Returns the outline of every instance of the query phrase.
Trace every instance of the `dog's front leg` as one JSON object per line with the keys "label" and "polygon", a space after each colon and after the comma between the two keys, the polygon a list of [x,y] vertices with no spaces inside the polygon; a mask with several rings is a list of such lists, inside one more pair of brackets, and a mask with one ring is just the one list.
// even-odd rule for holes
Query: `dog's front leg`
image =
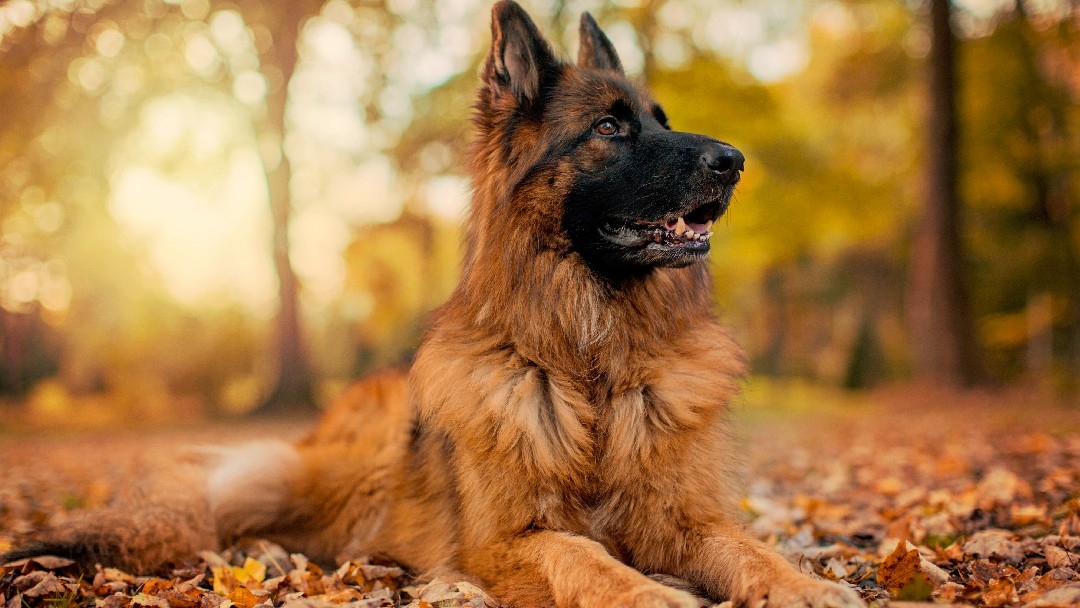
{"label": "dog's front leg", "polygon": [[730,599],[738,606],[764,606],[768,608],[862,608],[864,604],[855,592],[838,584],[813,578],[799,572],[780,555],[734,526],[712,530],[688,544],[684,576],[696,583],[716,597]]}
{"label": "dog's front leg", "polygon": [[698,608],[699,604],[691,595],[656,582],[617,560],[598,543],[582,536],[563,532],[542,530],[527,533],[464,556],[469,570],[480,575],[496,596],[510,605],[522,608],[556,605],[560,607],[599,608]]}

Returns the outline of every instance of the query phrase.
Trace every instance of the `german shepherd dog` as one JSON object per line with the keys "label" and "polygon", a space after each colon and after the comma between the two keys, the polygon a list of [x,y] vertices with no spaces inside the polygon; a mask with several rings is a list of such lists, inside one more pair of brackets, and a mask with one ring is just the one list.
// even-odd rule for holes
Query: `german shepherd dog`
{"label": "german shepherd dog", "polygon": [[472,155],[474,190],[461,283],[435,316],[408,375],[383,371],[352,387],[328,412],[312,436],[296,445],[262,443],[224,452],[204,477],[206,495],[189,512],[149,494],[138,511],[115,510],[10,555],[54,552],[93,562],[149,568],[241,536],[266,536],[317,558],[380,554],[420,572],[454,572],[478,581],[502,602],[519,607],[698,607],[695,597],[646,575],[675,576],[714,599],[731,599],[737,606],[863,606],[852,590],[801,574],[777,554],[742,531],[737,515],[737,448],[729,437],[726,415],[744,372],[743,354],[712,316],[706,261],[713,222],[725,212],[744,167],[744,156],[732,146],[706,136],[673,131],[660,105],[627,79],[613,46],[588,13],[582,16],[577,64],[559,59],[526,13],[511,0],[493,6],[492,47],[481,71]]}

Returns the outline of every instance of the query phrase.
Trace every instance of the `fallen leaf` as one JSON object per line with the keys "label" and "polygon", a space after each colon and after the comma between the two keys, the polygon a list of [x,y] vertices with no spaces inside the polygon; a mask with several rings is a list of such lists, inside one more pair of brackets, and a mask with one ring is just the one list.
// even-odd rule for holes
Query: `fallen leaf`
{"label": "fallen leaf", "polygon": [[1010,540],[1012,533],[1004,530],[991,529],[981,531],[972,536],[970,540],[961,547],[966,554],[979,558],[997,557],[1015,565],[1023,561],[1025,554],[1021,545]]}
{"label": "fallen leaf", "polygon": [[1010,517],[1012,525],[1021,526],[1036,524],[1045,524],[1050,523],[1050,519],[1047,514],[1047,507],[1038,505],[1012,505],[1010,508]]}
{"label": "fallen leaf", "polygon": [[115,568],[104,568],[102,571],[106,581],[109,582],[113,582],[134,583],[136,579],[132,575]]}
{"label": "fallen leaf", "polygon": [[913,573],[912,578],[897,591],[895,595],[895,600],[904,601],[922,602],[930,599],[934,590],[934,587],[921,573],[917,571]]}
{"label": "fallen leaf", "polygon": [[248,589],[242,586],[234,589],[228,594],[228,598],[239,608],[252,608],[261,602],[261,598],[253,593]]}
{"label": "fallen leaf", "polygon": [[151,578],[141,585],[141,592],[150,595],[156,595],[160,591],[164,591],[172,588],[176,581],[157,578]]}
{"label": "fallen leaf", "polygon": [[1069,553],[1065,550],[1057,546],[1050,545],[1043,548],[1043,552],[1048,564],[1051,568],[1066,567],[1071,566],[1071,561],[1069,558]]}
{"label": "fallen leaf", "polygon": [[1046,593],[1039,598],[1024,605],[1023,608],[1074,608],[1080,604],[1080,584],[1075,583],[1052,590]]}
{"label": "fallen leaf", "polygon": [[420,599],[433,604],[450,600],[465,600],[464,594],[460,592],[450,583],[436,578],[420,590]]}
{"label": "fallen leaf", "polygon": [[68,587],[62,583],[52,572],[48,572],[45,577],[32,587],[22,592],[23,596],[31,598],[38,598],[53,594],[60,594],[69,591]]}
{"label": "fallen leaf", "polygon": [[201,606],[201,600],[205,593],[204,591],[193,589],[182,591],[172,589],[165,592],[165,598],[171,608],[195,608]]}
{"label": "fallen leaf", "polygon": [[825,574],[834,580],[844,579],[849,573],[848,569],[844,561],[837,558],[830,558],[826,564],[824,570]]}
{"label": "fallen leaf", "polygon": [[996,581],[991,581],[989,586],[984,591],[982,597],[983,603],[991,607],[995,607],[1014,602],[1019,599],[1013,582],[1007,579]]}
{"label": "fallen leaf", "polygon": [[211,568],[211,572],[213,577],[213,592],[220,595],[227,595],[236,585],[236,581],[230,566],[216,566]]}
{"label": "fallen leaf", "polygon": [[878,569],[877,580],[884,588],[895,594],[914,579],[921,561],[921,557],[917,549],[909,549],[906,542],[902,541],[897,543],[896,548],[881,564]]}
{"label": "fallen leaf", "polygon": [[169,603],[164,599],[144,593],[139,593],[131,598],[131,605],[149,608],[169,608]]}
{"label": "fallen leaf", "polygon": [[243,584],[253,581],[257,582],[261,582],[265,579],[266,569],[266,565],[251,557],[247,557],[243,566],[231,566],[232,574],[236,581]]}
{"label": "fallen leaf", "polygon": [[1012,471],[999,467],[990,470],[977,486],[976,491],[979,507],[986,509],[991,509],[997,506],[1009,506],[1018,498],[1030,498],[1032,494],[1031,486]]}

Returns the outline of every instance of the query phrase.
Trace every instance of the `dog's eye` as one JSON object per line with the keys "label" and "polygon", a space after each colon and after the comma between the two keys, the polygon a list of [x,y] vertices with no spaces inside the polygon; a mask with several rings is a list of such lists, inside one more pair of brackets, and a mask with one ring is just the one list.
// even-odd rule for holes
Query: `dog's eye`
{"label": "dog's eye", "polygon": [[613,136],[619,132],[619,125],[616,119],[612,117],[604,117],[597,122],[594,126],[594,131],[600,135],[605,136]]}

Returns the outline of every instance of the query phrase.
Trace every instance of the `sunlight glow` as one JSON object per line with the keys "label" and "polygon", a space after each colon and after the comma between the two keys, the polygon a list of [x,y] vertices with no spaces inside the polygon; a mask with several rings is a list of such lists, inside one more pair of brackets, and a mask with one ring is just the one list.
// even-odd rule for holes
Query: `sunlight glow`
{"label": "sunlight glow", "polygon": [[152,265],[159,271],[169,293],[180,302],[193,305],[206,303],[210,299],[226,298],[256,310],[265,309],[273,304],[276,285],[267,251],[270,235],[269,219],[265,209],[265,192],[258,192],[258,185],[262,181],[261,168],[255,154],[238,152],[232,156],[225,186],[218,200],[210,200],[187,185],[175,181],[150,167],[126,167],[115,176],[110,209],[118,221],[145,242]]}
{"label": "sunlight glow", "polygon": [[459,222],[464,220],[466,208],[468,207],[470,191],[468,179],[457,176],[437,176],[428,181],[425,190],[425,201],[427,209],[432,213],[437,216],[450,221]]}
{"label": "sunlight glow", "polygon": [[765,82],[774,82],[796,73],[805,68],[809,61],[809,54],[805,43],[790,38],[773,43],[758,46],[749,54],[747,62],[749,71],[759,80]]}
{"label": "sunlight glow", "polygon": [[273,309],[276,283],[269,253],[271,232],[263,167],[250,134],[225,104],[173,93],[146,104],[139,125],[117,158],[118,166],[111,179],[110,211],[121,226],[134,235],[147,251],[152,266],[159,273],[168,292],[179,301],[191,305],[225,301],[241,304],[256,312],[269,312]]}

